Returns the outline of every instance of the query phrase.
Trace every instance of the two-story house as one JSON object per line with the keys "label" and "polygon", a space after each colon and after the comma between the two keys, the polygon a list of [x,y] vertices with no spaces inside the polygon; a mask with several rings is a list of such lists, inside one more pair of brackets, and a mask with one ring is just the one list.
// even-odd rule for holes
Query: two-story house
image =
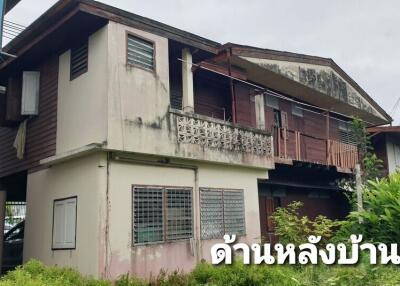
{"label": "two-story house", "polygon": [[10,200],[27,202],[24,242],[24,259],[37,258],[50,265],[71,266],[86,274],[114,278],[127,272],[145,277],[162,269],[188,271],[203,259],[210,260],[210,249],[225,233],[236,234],[242,242],[259,242],[263,236],[273,240],[273,227],[270,217],[275,208],[299,199],[305,203],[304,212],[310,215],[323,214],[338,218],[345,214],[347,206],[341,190],[336,187],[335,180],[348,176],[359,159],[347,125],[352,116],[358,116],[372,126],[390,122],[391,118],[341,69],[330,59],[229,44],[223,45],[149,19],[90,0],[64,0],[57,3],[5,47],[5,51],[16,56],[2,59],[0,66],[0,84],[6,88],[0,96],[0,188]]}

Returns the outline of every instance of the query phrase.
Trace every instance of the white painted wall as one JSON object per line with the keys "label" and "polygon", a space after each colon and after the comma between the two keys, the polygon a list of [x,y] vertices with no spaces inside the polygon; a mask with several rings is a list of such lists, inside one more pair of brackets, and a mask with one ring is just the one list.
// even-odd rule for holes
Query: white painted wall
{"label": "white painted wall", "polygon": [[398,168],[400,171],[400,141],[399,139],[389,135],[386,135],[386,145],[388,160],[388,166],[389,174],[395,172]]}
{"label": "white painted wall", "polygon": [[[259,156],[248,153],[208,148],[199,145],[189,144],[177,144],[177,120],[176,115],[169,112],[170,101],[169,84],[168,39],[164,37],[159,36],[111,21],[108,25],[108,44],[109,48],[108,59],[109,66],[108,85],[108,132],[107,147],[114,150],[120,150],[145,154],[155,154],[163,156],[181,158],[188,158],[205,161],[269,168],[273,168],[273,159],[265,156]],[[155,46],[155,71],[153,72],[126,65],[126,40],[128,32],[153,42]]]}
{"label": "white painted wall", "polygon": [[[99,242],[103,235],[102,231],[105,215],[105,210],[101,208],[101,201],[105,201],[106,187],[106,154],[99,154],[81,158],[32,173],[28,174],[27,185],[27,208],[24,243],[24,261],[34,258],[42,261],[48,265],[68,266],[79,269],[81,273],[97,276],[100,272],[99,265],[100,253],[104,252]],[[53,200],[77,195],[77,217],[76,250],[52,250],[52,234]]]}
{"label": "white painted wall", "polygon": [[[109,229],[110,237],[107,243],[110,249],[107,268],[109,277],[114,278],[128,272],[143,277],[149,277],[151,273],[156,276],[161,268],[170,271],[178,269],[189,271],[196,265],[196,259],[191,253],[189,240],[173,243],[164,243],[140,246],[132,246],[132,185],[162,185],[166,186],[195,187],[195,175],[194,170],[171,167],[150,166],[114,161],[110,167],[110,202]],[[244,189],[246,229],[247,235],[240,240],[250,243],[260,240],[260,232],[257,178],[265,178],[266,172],[258,169],[240,168],[234,167],[213,165],[202,163],[198,165],[198,187]],[[210,249],[212,244],[218,240],[204,240],[201,244],[201,251],[200,258],[210,260]],[[194,215],[199,219],[199,213],[195,211],[199,205],[196,201],[196,195],[193,195]],[[199,227],[199,220],[195,226]],[[197,195],[199,190],[194,190]]]}
{"label": "white painted wall", "polygon": [[90,36],[88,44],[88,71],[71,81],[70,78],[70,49],[59,56],[59,67],[57,117],[57,131],[56,152],[58,154],[93,143],[100,143],[106,140],[107,136],[107,103],[108,65],[107,61],[108,49],[107,43],[108,35],[108,28],[105,26]]}

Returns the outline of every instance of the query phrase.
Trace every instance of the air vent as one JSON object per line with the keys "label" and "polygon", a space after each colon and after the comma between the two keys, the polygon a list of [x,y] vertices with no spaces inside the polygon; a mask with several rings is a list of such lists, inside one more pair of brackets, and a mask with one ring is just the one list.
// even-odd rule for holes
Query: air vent
{"label": "air vent", "polygon": [[79,45],[76,46],[71,49],[71,54],[70,73],[70,80],[72,80],[87,72],[88,70],[88,41],[87,39]]}
{"label": "air vent", "polygon": [[154,71],[154,43],[151,42],[132,35],[128,35],[127,44],[127,64],[139,67],[147,70]]}

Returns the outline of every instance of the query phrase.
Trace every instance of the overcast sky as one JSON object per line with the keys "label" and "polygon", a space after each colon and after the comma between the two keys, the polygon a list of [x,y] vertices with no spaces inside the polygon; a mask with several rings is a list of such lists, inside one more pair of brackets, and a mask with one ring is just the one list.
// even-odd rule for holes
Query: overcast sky
{"label": "overcast sky", "polygon": [[[300,53],[332,58],[340,66],[389,113],[400,96],[397,86],[400,79],[400,1],[354,0],[333,0],[329,1],[313,0],[300,1],[296,0],[232,0],[228,1],[214,0],[158,0],[104,0],[103,2],[129,11],[150,18],[222,43],[231,42],[266,48]],[[51,0],[22,0],[5,18],[24,25],[29,24],[57,1]],[[397,124],[400,124],[400,107],[394,115]]]}

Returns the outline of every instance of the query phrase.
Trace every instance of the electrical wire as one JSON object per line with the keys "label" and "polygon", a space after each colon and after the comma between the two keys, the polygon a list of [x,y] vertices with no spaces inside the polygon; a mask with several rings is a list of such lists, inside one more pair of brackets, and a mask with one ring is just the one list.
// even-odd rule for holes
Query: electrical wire
{"label": "electrical wire", "polygon": [[393,107],[390,113],[391,116],[394,116],[397,110],[400,106],[400,95]]}

